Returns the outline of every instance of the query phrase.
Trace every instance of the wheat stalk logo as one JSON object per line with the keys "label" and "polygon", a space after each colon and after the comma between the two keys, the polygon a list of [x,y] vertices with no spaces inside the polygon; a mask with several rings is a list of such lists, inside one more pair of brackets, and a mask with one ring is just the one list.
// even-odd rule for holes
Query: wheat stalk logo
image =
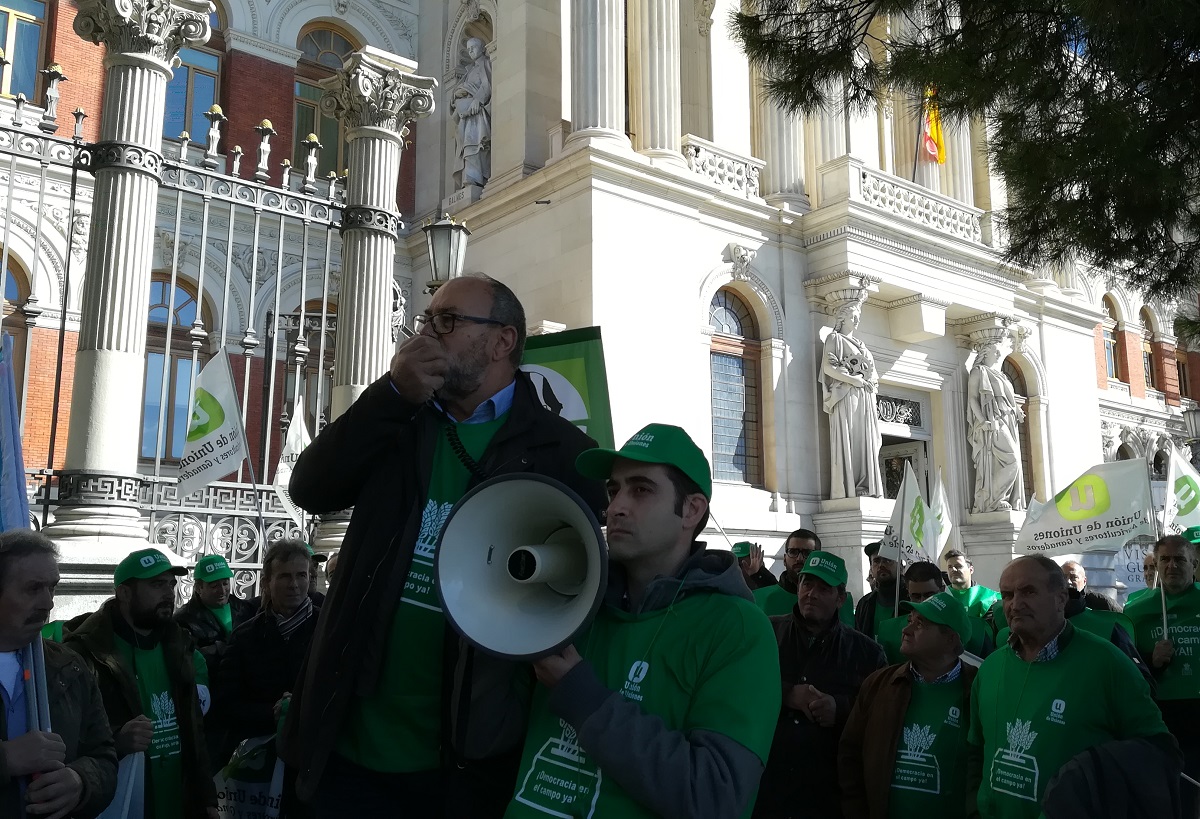
{"label": "wheat stalk logo", "polygon": [[1032,721],[1023,721],[1019,719],[1007,725],[1007,736],[1010,749],[1018,754],[1025,755],[1038,736],[1037,732],[1031,731]]}
{"label": "wheat stalk logo", "polygon": [[905,744],[907,753],[926,755],[936,740],[936,735],[931,730],[931,726],[924,726],[914,725],[903,729],[903,740]]}

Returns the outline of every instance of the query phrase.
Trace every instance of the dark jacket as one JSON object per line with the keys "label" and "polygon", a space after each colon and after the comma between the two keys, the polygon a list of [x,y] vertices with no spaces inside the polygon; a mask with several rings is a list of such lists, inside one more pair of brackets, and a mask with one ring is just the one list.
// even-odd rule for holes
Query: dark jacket
{"label": "dark jacket", "polygon": [[[217,806],[216,790],[209,774],[209,764],[203,729],[203,719],[196,690],[193,643],[189,634],[172,621],[163,627],[157,638],[164,657],[179,727],[182,757],[184,812],[186,819],[207,819],[207,807]],[[110,728],[114,736],[128,721],[144,713],[135,678],[116,648],[115,635],[117,630],[129,630],[127,624],[115,622],[120,616],[115,598],[106,601],[98,611],[90,615],[63,639],[65,644],[80,655],[92,671],[98,684]],[[152,785],[147,775],[148,788]]]}
{"label": "dark jacket", "polygon": [[1091,591],[1085,586],[1082,593],[1086,607],[1092,609],[1100,611],[1123,612],[1123,607],[1103,594]]}
{"label": "dark jacket", "polygon": [[[887,819],[889,812],[889,799],[897,749],[911,697],[913,684],[909,662],[886,667],[874,673],[863,683],[840,740],[838,755],[838,778],[842,796],[842,808],[844,819]],[[962,662],[960,679],[968,696],[963,699],[962,726],[970,726],[970,691],[978,669]]]}
{"label": "dark jacket", "polygon": [[[223,626],[214,613],[198,599],[194,596],[174,614],[175,621],[192,636],[196,646],[209,664],[210,677],[215,675],[217,662],[228,640]],[[249,602],[230,595],[229,601],[233,630],[249,620],[258,612]]]}
{"label": "dark jacket", "polygon": [[[854,628],[861,633],[871,638],[875,638],[875,614],[879,605],[884,605],[893,608],[895,604],[882,600],[877,591],[871,591],[863,596],[855,609]],[[907,590],[902,582],[900,589],[900,602],[908,599]]]}
{"label": "dark jacket", "polygon": [[[292,500],[311,513],[322,514],[355,507],[339,555],[338,580],[331,589],[283,727],[280,746],[284,759],[298,770],[298,794],[311,799],[354,698],[372,694],[378,683],[388,631],[407,575],[421,523],[436,444],[445,418],[431,405],[406,403],[385,375],[373,384],[301,454],[289,483]],[[447,625],[443,666],[444,751],[446,768],[458,769],[468,762],[511,756],[513,777],[528,718],[528,665],[502,661],[469,648]],[[512,407],[502,428],[494,436],[479,463],[485,476],[531,472],[557,479],[576,491],[597,514],[607,505],[603,486],[580,477],[573,466],[578,453],[595,445],[585,433],[540,405],[528,376],[518,372]],[[499,786],[511,798],[513,781]]]}
{"label": "dark jacket", "polygon": [[748,577],[743,574],[744,580],[750,591],[754,591],[758,589],[772,586],[778,584],[778,578],[764,566],[759,569],[754,575]]}
{"label": "dark jacket", "polygon": [[[52,731],[64,741],[66,764],[78,774],[84,786],[79,806],[67,815],[74,819],[91,819],[104,810],[113,799],[117,782],[117,760],[114,742],[97,683],[77,653],[56,643],[43,640],[50,716]],[[6,771],[4,755],[0,752],[0,817],[21,816],[18,780]],[[7,736],[4,711],[0,708],[0,736]]]}
{"label": "dark jacket", "polygon": [[[838,743],[860,688],[866,678],[886,664],[884,651],[877,643],[855,630],[842,625],[836,615],[827,628],[810,642],[798,609],[794,606],[792,614],[770,618],[779,644],[781,674],[784,700],[754,814],[757,819],[836,819],[841,816],[841,796],[837,785]],[[787,705],[787,696],[793,686],[810,684],[821,692],[832,696],[836,704],[835,724],[831,727],[821,727]]]}
{"label": "dark jacket", "polygon": [[1046,819],[1089,819],[1102,816],[1136,819],[1159,819],[1181,816],[1182,810],[1180,788],[1195,787],[1188,783],[1181,783],[1181,758],[1160,743],[1145,738],[1107,742],[1091,748],[1068,761],[1051,779],[1044,794],[1042,806]]}
{"label": "dark jacket", "polygon": [[223,759],[228,759],[239,742],[247,738],[271,735],[277,731],[273,708],[284,694],[293,691],[315,631],[320,610],[314,607],[312,615],[285,640],[280,633],[274,613],[263,611],[236,629],[214,675],[213,708],[208,717],[221,729],[224,736],[220,751]]}

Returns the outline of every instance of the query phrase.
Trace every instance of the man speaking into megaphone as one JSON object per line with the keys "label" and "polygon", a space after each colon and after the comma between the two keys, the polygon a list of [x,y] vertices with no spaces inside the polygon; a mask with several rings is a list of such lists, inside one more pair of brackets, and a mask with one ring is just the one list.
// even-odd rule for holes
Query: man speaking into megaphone
{"label": "man speaking into megaphone", "polygon": [[581,477],[574,469],[575,456],[595,443],[572,424],[543,408],[526,374],[518,372],[526,335],[525,311],[508,286],[482,275],[452,279],[438,290],[420,321],[421,332],[398,349],[389,369],[307,447],[298,460],[289,485],[292,500],[312,514],[323,514],[355,507],[339,556],[337,577],[329,591],[281,733],[280,749],[285,762],[296,770],[298,796],[314,803],[318,817],[399,816],[484,819],[501,816],[511,795],[528,713],[529,667],[477,652],[448,628],[438,593],[433,564],[440,533],[455,502],[484,479],[510,473],[535,473],[566,483],[598,514],[604,505],[602,484]]}
{"label": "man speaking into megaphone", "polygon": [[679,427],[651,423],[618,450],[593,449],[581,454],[576,464],[583,475],[606,481],[609,498],[606,528],[611,570],[603,607],[589,628],[562,652],[533,663],[539,684],[514,798],[505,819],[544,819],[545,815],[614,819],[661,817],[696,819],[748,816],[768,756],[781,701],[777,645],[768,619],[757,607],[733,556],[727,551],[708,551],[696,539],[708,521],[712,484],[709,462],[689,436]]}

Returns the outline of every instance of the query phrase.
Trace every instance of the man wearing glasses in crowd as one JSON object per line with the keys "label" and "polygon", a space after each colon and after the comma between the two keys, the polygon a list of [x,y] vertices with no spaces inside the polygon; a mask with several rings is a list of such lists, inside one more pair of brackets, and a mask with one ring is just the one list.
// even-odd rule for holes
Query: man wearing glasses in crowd
{"label": "man wearing glasses in crowd", "polygon": [[[798,572],[813,552],[822,550],[820,537],[813,531],[801,528],[791,533],[785,542],[784,557],[784,571],[780,576],[777,584],[753,591],[756,604],[769,616],[789,614],[797,603],[798,581]],[[839,618],[843,624],[853,627],[854,607],[852,595],[847,591],[845,601],[839,611]]]}
{"label": "man wearing glasses in crowd", "polygon": [[607,505],[603,484],[580,476],[574,467],[577,454],[596,445],[575,426],[542,406],[528,377],[518,370],[527,331],[524,310],[508,286],[484,276],[467,276],[443,284],[418,322],[421,333],[402,344],[386,372],[316,438],[299,458],[289,484],[293,500],[312,514],[354,508],[339,556],[338,582],[332,586],[281,732],[281,755],[297,772],[297,795],[315,803],[317,817],[406,815],[480,819],[502,815],[512,794],[526,726],[531,686],[529,668],[474,651],[451,631],[441,609],[434,570],[436,545],[450,509],[473,486],[493,475],[529,472],[555,478],[575,490],[598,513]]}

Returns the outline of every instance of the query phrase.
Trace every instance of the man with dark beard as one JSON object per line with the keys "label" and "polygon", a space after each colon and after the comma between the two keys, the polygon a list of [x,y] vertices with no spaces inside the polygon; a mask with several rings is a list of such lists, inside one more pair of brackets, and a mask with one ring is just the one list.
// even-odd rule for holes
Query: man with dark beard
{"label": "man with dark beard", "polygon": [[899,573],[906,568],[902,559],[899,564],[894,560],[885,557],[880,554],[881,542],[875,542],[865,545],[864,550],[871,564],[871,573],[874,578],[873,591],[866,593],[859,602],[855,611],[854,628],[872,638],[877,637],[879,628],[882,623],[896,615],[898,608],[897,593],[901,602],[907,600],[907,590],[898,581]]}
{"label": "man with dark beard", "polygon": [[116,595],[66,635],[65,644],[82,656],[96,678],[120,758],[143,751],[146,756],[146,814],[157,819],[217,819],[217,798],[210,772],[196,683],[193,640],[172,618],[177,577],[187,570],[173,565],[162,551],[149,547],[132,553],[119,563],[115,572]]}
{"label": "man with dark beard", "polygon": [[[798,582],[798,572],[813,552],[822,550],[821,540],[815,532],[801,528],[792,532],[785,541],[784,556],[784,572],[779,576],[778,584],[752,590],[756,604],[769,616],[789,614],[797,602]],[[854,608],[852,595],[847,592],[845,601],[839,611],[839,618],[843,624],[853,627]]]}
{"label": "man with dark beard", "polygon": [[472,487],[491,476],[529,472],[557,479],[576,491],[597,514],[607,505],[602,485],[575,472],[576,455],[596,445],[580,429],[543,407],[529,378],[518,370],[526,333],[525,311],[510,289],[483,275],[452,279],[438,289],[425,313],[417,317],[422,332],[402,345],[385,373],[301,453],[290,482],[291,498],[310,513],[323,514],[354,507],[339,556],[338,580],[330,590],[282,727],[280,746],[284,760],[297,771],[297,795],[314,803],[318,816],[500,817],[513,793],[532,692],[530,666],[495,659],[466,645],[448,626],[437,591],[434,561],[439,536],[452,506]]}

